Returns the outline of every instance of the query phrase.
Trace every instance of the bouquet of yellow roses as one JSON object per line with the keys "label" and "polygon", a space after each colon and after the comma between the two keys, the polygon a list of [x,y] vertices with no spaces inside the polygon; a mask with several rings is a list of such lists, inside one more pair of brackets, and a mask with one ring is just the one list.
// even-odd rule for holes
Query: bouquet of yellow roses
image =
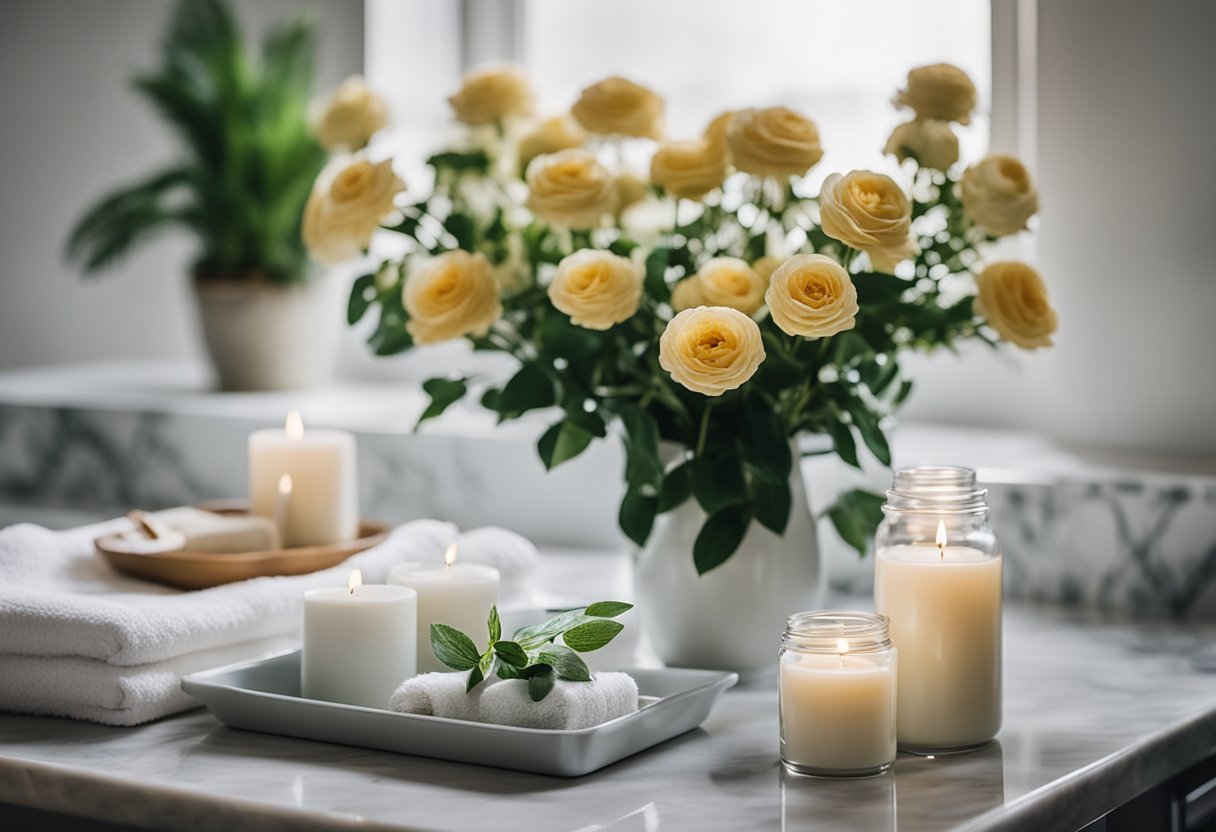
{"label": "bouquet of yellow roses", "polygon": [[[626,536],[643,546],[658,514],[695,499],[707,516],[691,555],[702,575],[730,558],[753,521],[781,535],[791,514],[791,439],[803,433],[825,434],[842,461],[857,466],[859,443],[885,465],[891,459],[882,424],[913,388],[898,363],[906,352],[952,346],[965,339],[1006,340],[1030,350],[1049,345],[1057,321],[1038,272],[1021,262],[983,263],[981,251],[991,240],[1023,230],[1039,204],[1029,173],[1016,158],[995,155],[963,168],[954,124],[967,124],[976,103],[975,86],[960,69],[939,64],[913,70],[895,102],[914,114],[892,134],[885,150],[900,159],[907,183],[865,170],[830,174],[815,195],[802,180],[823,155],[815,122],[784,107],[747,109],[714,117],[700,137],[679,141],[662,140],[663,100],[649,89],[617,76],[589,86],[567,114],[530,123],[532,93],[524,74],[509,66],[471,72],[449,100],[457,120],[468,126],[462,142],[429,158],[435,183],[411,198],[388,160],[374,161],[364,151],[330,166],[319,178],[303,218],[303,237],[315,259],[331,264],[361,255],[379,229],[405,237],[408,249],[356,280],[348,304],[351,325],[374,309],[378,319],[368,343],[378,356],[457,338],[515,357],[520,368],[508,381],[481,389],[480,403],[506,421],[535,410],[555,414],[537,449],[549,469],[575,457],[619,420],[627,453],[619,523]],[[878,496],[851,490],[828,513],[843,537],[861,550],[880,516]],[[422,385],[432,399],[421,420],[433,418],[471,391],[474,378],[434,377]],[[323,114],[322,123],[380,123],[340,95]],[[648,178],[630,170],[621,160],[642,146],[651,151]],[[660,460],[660,441],[680,448],[673,463]],[[368,130],[353,129],[350,149],[365,143]]]}

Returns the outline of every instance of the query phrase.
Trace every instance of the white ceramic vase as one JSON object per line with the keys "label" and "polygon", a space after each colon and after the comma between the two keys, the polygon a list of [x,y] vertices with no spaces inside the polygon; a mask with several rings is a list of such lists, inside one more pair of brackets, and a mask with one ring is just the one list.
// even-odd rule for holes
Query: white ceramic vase
{"label": "white ceramic vase", "polygon": [[693,544],[707,515],[692,497],[670,512],[660,516],[637,563],[635,594],[643,631],[659,658],[669,666],[730,670],[747,680],[775,673],[777,651],[788,614],[817,608],[823,597],[823,584],[817,535],[796,455],[791,478],[792,512],[784,534],[779,536],[754,521],[736,553],[724,564],[699,577],[692,558]]}
{"label": "white ceramic vase", "polygon": [[204,339],[224,390],[237,391],[302,389],[320,386],[330,379],[334,365],[337,338],[342,326],[342,281],[333,275],[320,274],[298,284],[278,285],[255,281],[205,279],[194,281]]}

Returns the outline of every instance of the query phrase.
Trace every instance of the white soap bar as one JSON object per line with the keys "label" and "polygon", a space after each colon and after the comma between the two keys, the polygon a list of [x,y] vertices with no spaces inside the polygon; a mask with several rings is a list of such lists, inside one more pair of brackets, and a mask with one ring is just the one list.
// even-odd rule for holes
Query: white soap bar
{"label": "white soap bar", "polygon": [[153,516],[185,537],[182,551],[208,553],[235,553],[277,550],[280,546],[279,536],[273,522],[267,518],[251,515],[224,515],[189,507],[179,507],[156,512]]}

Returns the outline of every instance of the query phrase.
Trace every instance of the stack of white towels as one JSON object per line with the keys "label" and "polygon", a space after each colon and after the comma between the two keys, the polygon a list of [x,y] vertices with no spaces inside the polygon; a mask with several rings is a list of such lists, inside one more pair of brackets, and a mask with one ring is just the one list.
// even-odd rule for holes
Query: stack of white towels
{"label": "stack of white towels", "polygon": [[[0,530],[0,710],[74,718],[114,725],[136,725],[199,705],[179,689],[181,676],[298,645],[303,591],[316,587],[345,585],[351,570],[361,568],[366,583],[382,583],[391,567],[407,560],[442,562],[442,552],[453,542],[461,542],[456,526],[424,519],[396,529],[387,541],[327,570],[300,576],[260,578],[193,592],[181,592],[117,574],[94,552],[94,538],[131,528],[126,519],[60,532],[25,523]],[[509,531],[484,529],[473,532],[466,553],[504,550],[536,556],[531,544]]]}

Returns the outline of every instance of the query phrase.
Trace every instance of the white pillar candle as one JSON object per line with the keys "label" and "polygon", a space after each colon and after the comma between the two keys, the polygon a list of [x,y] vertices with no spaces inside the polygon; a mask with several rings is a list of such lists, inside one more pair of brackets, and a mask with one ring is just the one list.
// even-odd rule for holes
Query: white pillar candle
{"label": "white pillar candle", "polygon": [[898,736],[900,747],[920,751],[964,748],[989,742],[999,730],[1001,721],[1001,603],[1002,559],[970,547],[946,545],[944,525],[939,524],[938,545],[901,545],[879,548],[876,554],[875,597],[876,610],[890,619],[891,640],[900,652],[900,675],[898,689]]}
{"label": "white pillar candle", "polygon": [[[248,442],[249,494],[251,513],[274,520],[281,519],[283,527],[282,542],[287,547],[335,543],[355,539],[359,530],[355,442],[352,433],[334,430],[304,430],[298,412],[292,410],[284,429],[263,429],[251,434]],[[289,486],[285,498],[281,489],[284,482]]]}
{"label": "white pillar candle", "polygon": [[307,591],[304,597],[304,630],[301,663],[301,690],[304,697],[377,708],[387,708],[392,694],[402,681],[416,674],[416,631],[417,595],[406,586],[362,585],[360,572],[356,569],[347,588],[320,588]]}
{"label": "white pillar candle", "polygon": [[440,623],[459,629],[471,638],[482,652],[487,648],[487,621],[491,608],[497,604],[500,576],[496,569],[485,565],[456,563],[456,548],[454,544],[445,553],[445,565],[431,565],[412,562],[398,565],[390,570],[389,583],[413,589],[418,594],[417,643],[418,673],[453,670],[435,658],[430,641],[431,624]]}
{"label": "white pillar candle", "polygon": [[804,773],[864,774],[882,770],[896,758],[896,674],[893,660],[847,654],[847,650],[836,655],[783,653],[779,678],[782,757]]}

